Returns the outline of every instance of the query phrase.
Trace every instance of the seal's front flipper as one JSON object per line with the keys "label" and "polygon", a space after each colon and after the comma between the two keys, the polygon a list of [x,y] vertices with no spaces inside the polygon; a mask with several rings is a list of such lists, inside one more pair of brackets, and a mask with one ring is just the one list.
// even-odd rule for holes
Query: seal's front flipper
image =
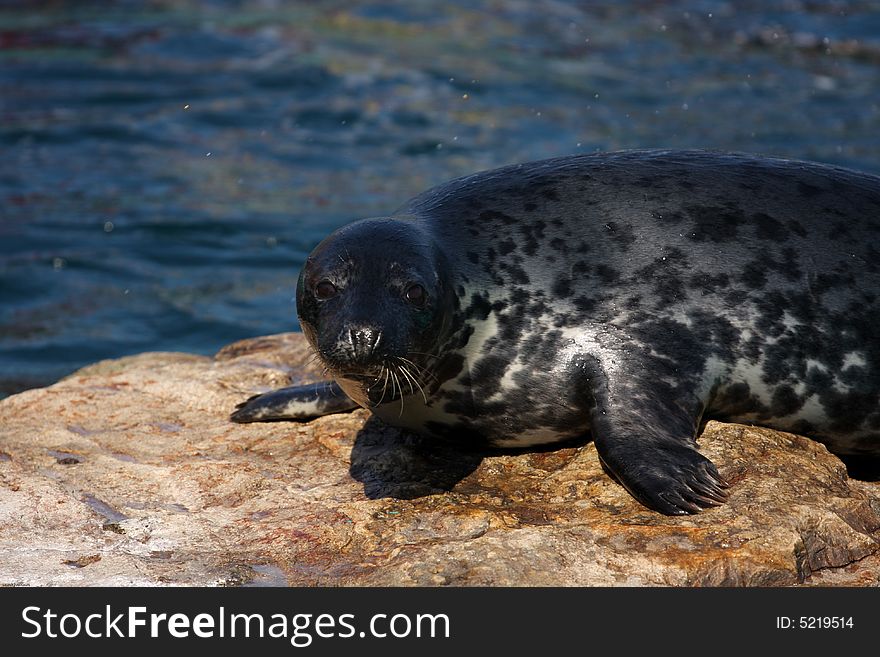
{"label": "seal's front flipper", "polygon": [[727,484],[719,474],[713,463],[693,448],[677,444],[647,446],[643,437],[639,437],[640,448],[634,451],[617,449],[599,450],[600,460],[610,474],[630,492],[639,502],[652,509],[668,515],[680,515],[697,513],[708,507],[720,505],[727,500]]}
{"label": "seal's front flipper", "polygon": [[713,463],[696,450],[695,436],[703,405],[696,397],[683,391],[680,387],[654,382],[650,387],[631,380],[620,386],[611,386],[596,396],[596,403],[591,415],[591,429],[600,459],[605,469],[640,502],[649,508],[668,515],[693,514],[726,501],[728,485],[720,475]]}
{"label": "seal's front flipper", "polygon": [[277,420],[305,421],[329,414],[349,411],[357,408],[357,404],[350,399],[334,381],[324,381],[316,383],[282,388],[271,392],[254,396],[237,406],[230,419],[235,422],[242,423]]}

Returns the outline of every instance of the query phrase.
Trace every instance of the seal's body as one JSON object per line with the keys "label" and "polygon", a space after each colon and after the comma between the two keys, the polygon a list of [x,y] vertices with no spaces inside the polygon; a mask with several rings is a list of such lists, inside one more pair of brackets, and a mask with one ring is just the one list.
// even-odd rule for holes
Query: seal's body
{"label": "seal's body", "polygon": [[725,500],[724,483],[712,464],[695,450],[695,434],[703,417],[750,422],[814,437],[839,454],[880,454],[880,178],[841,168],[753,156],[692,151],[633,151],[568,157],[502,168],[451,181],[417,196],[389,218],[363,220],[340,229],[315,248],[300,277],[297,299],[302,328],[338,386],[288,388],[251,399],[232,416],[238,421],[306,417],[353,407],[352,399],[388,423],[429,434],[479,437],[499,446],[518,447],[559,441],[591,432],[604,466],[641,502],[664,513],[688,513]]}

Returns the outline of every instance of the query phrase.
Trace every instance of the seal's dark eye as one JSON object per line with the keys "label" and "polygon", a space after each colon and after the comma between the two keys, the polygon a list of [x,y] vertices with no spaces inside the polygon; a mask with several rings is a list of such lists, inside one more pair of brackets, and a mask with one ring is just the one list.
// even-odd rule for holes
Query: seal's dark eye
{"label": "seal's dark eye", "polygon": [[417,307],[423,307],[427,299],[427,294],[424,288],[418,284],[413,284],[408,287],[405,292],[405,299]]}
{"label": "seal's dark eye", "polygon": [[335,285],[329,281],[325,280],[317,284],[314,291],[315,297],[320,300],[325,300],[331,298],[337,294],[338,290]]}

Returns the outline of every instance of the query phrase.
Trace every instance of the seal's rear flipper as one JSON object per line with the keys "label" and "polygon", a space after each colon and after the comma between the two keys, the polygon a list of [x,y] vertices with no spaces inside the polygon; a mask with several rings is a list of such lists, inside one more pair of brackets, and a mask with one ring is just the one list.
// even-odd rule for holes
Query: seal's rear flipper
{"label": "seal's rear flipper", "polygon": [[230,417],[232,421],[241,423],[282,420],[305,421],[329,414],[349,411],[357,408],[357,404],[350,399],[334,381],[324,381],[316,383],[282,388],[271,392],[254,396],[238,405]]}

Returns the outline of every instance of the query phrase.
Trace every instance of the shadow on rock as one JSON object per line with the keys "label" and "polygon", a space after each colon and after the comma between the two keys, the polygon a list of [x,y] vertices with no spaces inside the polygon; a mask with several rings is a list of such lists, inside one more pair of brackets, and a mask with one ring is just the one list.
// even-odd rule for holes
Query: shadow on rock
{"label": "shadow on rock", "polygon": [[873,482],[880,481],[880,458],[872,455],[837,455],[846,466],[849,477],[859,480]]}
{"label": "shadow on rock", "polygon": [[350,475],[364,485],[365,495],[371,499],[387,498],[412,499],[451,490],[459,482],[477,469],[482,460],[490,451],[470,448],[459,442],[438,440],[388,426],[372,416],[358,433],[351,454]]}
{"label": "shadow on rock", "polygon": [[389,426],[372,416],[359,431],[352,449],[350,471],[351,476],[364,485],[365,495],[371,499],[387,498],[408,499],[449,491],[478,468],[484,458],[497,455],[539,454],[546,452],[557,452],[565,448],[580,447],[590,440],[588,436],[552,444],[517,448],[499,448],[488,446],[478,436],[444,439],[424,436]]}

